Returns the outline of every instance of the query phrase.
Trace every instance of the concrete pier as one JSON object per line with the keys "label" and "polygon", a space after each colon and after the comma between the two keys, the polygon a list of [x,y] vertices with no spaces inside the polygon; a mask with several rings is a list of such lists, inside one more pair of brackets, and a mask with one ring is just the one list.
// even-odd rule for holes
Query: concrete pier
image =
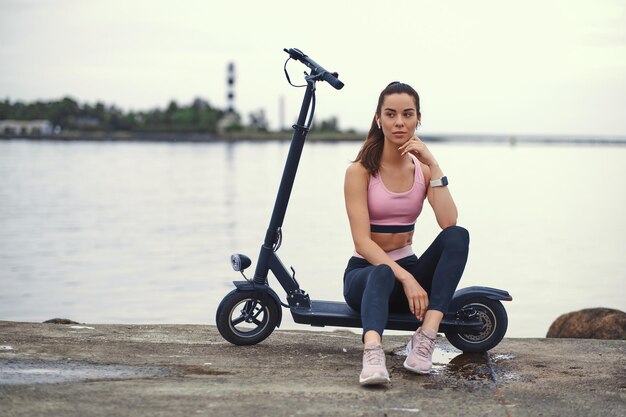
{"label": "concrete pier", "polygon": [[626,416],[626,341],[567,339],[506,339],[488,354],[461,354],[442,337],[438,338],[433,374],[426,376],[412,374],[402,367],[404,346],[409,336],[387,336],[384,343],[393,384],[385,388],[363,388],[358,385],[362,349],[359,334],[343,331],[276,331],[262,344],[243,348],[224,342],[214,326],[184,325],[40,324],[0,321],[0,416],[11,416],[322,416]]}

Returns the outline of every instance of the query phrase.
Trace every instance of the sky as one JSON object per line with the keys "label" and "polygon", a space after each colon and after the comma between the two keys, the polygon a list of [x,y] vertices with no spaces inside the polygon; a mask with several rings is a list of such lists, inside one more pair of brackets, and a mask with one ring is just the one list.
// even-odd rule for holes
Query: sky
{"label": "sky", "polygon": [[[379,93],[391,80],[411,84],[421,95],[423,134],[571,135],[626,136],[626,2],[622,0],[473,0],[354,1],[320,0],[314,3],[277,0],[254,1],[176,0],[0,0],[0,98],[15,101],[55,100],[69,95],[81,103],[103,102],[130,111],[165,108],[172,99],[186,105],[199,96],[218,108],[227,108],[226,71],[231,61],[236,67],[235,108],[247,121],[249,113],[263,109],[273,130],[295,122],[304,90],[288,86],[282,67],[287,57],[282,48],[298,48],[329,70],[338,72],[346,86],[338,92],[325,83],[318,83],[316,121],[337,117],[342,129],[368,130]],[[287,67],[294,82],[301,80],[305,67],[291,60]]]}

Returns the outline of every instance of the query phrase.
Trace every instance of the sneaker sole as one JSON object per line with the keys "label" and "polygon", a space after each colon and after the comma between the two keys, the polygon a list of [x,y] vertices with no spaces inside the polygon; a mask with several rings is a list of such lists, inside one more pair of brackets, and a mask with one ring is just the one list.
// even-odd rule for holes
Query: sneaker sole
{"label": "sneaker sole", "polygon": [[409,366],[406,361],[403,364],[404,368],[415,373],[423,375],[427,375],[431,373],[431,369],[426,371],[415,368]]}
{"label": "sneaker sole", "polygon": [[359,377],[359,381],[360,385],[374,385],[385,384],[390,382],[390,378],[381,374],[375,374],[367,378],[363,378]]}

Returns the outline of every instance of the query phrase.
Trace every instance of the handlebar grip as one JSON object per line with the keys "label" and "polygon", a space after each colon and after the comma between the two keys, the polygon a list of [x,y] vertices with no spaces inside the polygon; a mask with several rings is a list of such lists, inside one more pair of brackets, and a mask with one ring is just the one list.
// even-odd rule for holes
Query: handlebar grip
{"label": "handlebar grip", "polygon": [[337,78],[339,74],[335,73],[331,73],[327,71],[325,71],[322,76],[322,79],[326,81],[333,87],[338,90],[342,89],[344,87],[344,83]]}

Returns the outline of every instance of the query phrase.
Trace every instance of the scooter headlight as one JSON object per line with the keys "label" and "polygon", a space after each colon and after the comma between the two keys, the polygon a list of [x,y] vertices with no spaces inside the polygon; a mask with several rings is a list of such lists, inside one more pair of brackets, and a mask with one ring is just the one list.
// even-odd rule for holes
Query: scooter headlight
{"label": "scooter headlight", "polygon": [[251,259],[246,256],[242,254],[235,254],[231,255],[231,264],[234,270],[240,272],[242,272],[252,264]]}

